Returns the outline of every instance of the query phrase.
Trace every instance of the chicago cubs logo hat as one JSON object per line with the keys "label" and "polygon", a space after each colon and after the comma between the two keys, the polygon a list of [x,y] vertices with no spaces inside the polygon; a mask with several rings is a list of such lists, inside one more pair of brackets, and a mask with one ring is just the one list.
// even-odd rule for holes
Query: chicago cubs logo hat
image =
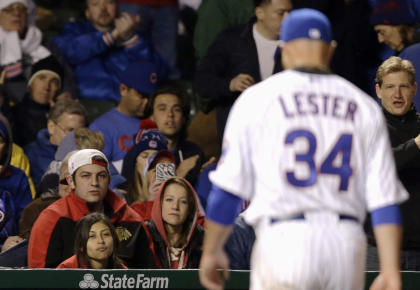
{"label": "chicago cubs logo hat", "polygon": [[130,63],[120,75],[120,83],[134,89],[139,93],[150,94],[156,90],[156,86],[158,81],[157,68],[155,64],[147,62],[141,61]]}
{"label": "chicago cubs logo hat", "polygon": [[373,25],[417,25],[416,12],[415,5],[408,0],[376,0],[370,18],[370,23]]}
{"label": "chicago cubs logo hat", "polygon": [[[108,163],[109,163],[106,157],[101,151],[94,149],[82,149],[73,154],[69,159],[68,164],[68,168],[70,176],[71,175],[79,168],[85,165],[96,164],[105,167],[109,172],[109,167]],[[106,162],[106,163],[94,160],[94,157],[99,157],[103,158]]]}
{"label": "chicago cubs logo hat", "polygon": [[288,42],[297,39],[302,38],[307,39],[320,40],[324,41],[328,43],[332,41],[332,33],[330,21],[328,19],[324,14],[319,11],[314,9],[305,8],[301,9],[293,10],[286,18],[282,24],[281,31],[281,35],[280,39],[284,42]]}

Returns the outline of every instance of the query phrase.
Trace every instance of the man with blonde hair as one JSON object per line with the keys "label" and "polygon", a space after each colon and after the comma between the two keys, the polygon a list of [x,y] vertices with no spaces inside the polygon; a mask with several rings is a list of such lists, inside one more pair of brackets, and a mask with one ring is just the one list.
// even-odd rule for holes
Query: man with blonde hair
{"label": "man with blonde hair", "polygon": [[[416,75],[414,67],[410,61],[393,56],[383,62],[377,70],[376,79],[376,93],[382,104],[383,111],[387,124],[391,144],[396,163],[398,176],[405,188],[410,194],[410,199],[401,204],[401,211],[404,231],[402,236],[401,269],[408,271],[420,271],[420,224],[416,221],[420,219],[420,214],[418,210],[420,207],[420,182],[418,178],[420,171],[420,116],[417,112],[413,102],[414,97],[417,91]],[[371,231],[368,229],[368,237],[367,270],[379,270],[379,265],[376,244],[373,239]]]}

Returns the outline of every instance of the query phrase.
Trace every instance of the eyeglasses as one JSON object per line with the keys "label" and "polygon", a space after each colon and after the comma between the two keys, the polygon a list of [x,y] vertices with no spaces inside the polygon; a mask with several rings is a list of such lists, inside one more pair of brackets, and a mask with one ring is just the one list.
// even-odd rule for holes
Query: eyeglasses
{"label": "eyeglasses", "polygon": [[71,128],[68,128],[66,129],[61,126],[58,122],[53,122],[66,134],[73,131],[75,129]]}
{"label": "eyeglasses", "polygon": [[16,5],[11,5],[1,10],[6,13],[11,14],[16,11],[19,13],[23,13],[27,14],[28,8],[20,4],[14,4]]}

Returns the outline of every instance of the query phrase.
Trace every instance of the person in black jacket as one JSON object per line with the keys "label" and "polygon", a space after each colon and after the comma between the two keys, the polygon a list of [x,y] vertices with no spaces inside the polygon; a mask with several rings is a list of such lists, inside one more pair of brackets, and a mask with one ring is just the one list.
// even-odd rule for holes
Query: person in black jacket
{"label": "person in black jacket", "polygon": [[161,187],[152,209],[152,217],[146,223],[153,241],[153,250],[156,268],[167,269],[198,269],[202,251],[202,245],[204,234],[204,230],[197,221],[199,217],[199,213],[198,200],[195,192],[191,185],[185,179],[178,177],[167,179]]}
{"label": "person in black jacket", "polygon": [[49,111],[54,105],[60,92],[63,81],[63,68],[54,56],[49,56],[37,62],[31,67],[32,71],[27,86],[29,91],[25,95],[22,101],[11,109],[11,119],[13,134],[15,138],[15,143],[23,147],[36,139],[38,132],[42,129],[47,127],[48,120],[47,116]]}
{"label": "person in black jacket", "polygon": [[279,29],[283,20],[292,8],[291,0],[255,0],[255,16],[247,24],[230,28],[220,33],[208,50],[198,67],[193,85],[200,97],[214,102],[217,110],[217,123],[219,139],[222,139],[224,128],[231,106],[241,92],[250,86],[265,79],[274,73],[282,70],[278,47]]}
{"label": "person in black jacket", "polygon": [[[420,116],[417,112],[412,100],[416,94],[417,88],[417,84],[415,81],[415,71],[410,61],[393,56],[383,62],[376,72],[376,93],[378,97],[382,102],[383,111],[385,115],[391,143],[396,163],[399,178],[410,195],[410,199],[401,205],[401,210],[404,230],[403,234],[401,258],[401,270],[420,271],[420,182],[419,176],[420,172]],[[373,241],[373,236],[369,228],[368,231],[368,239],[367,270],[379,270],[379,266],[376,245]]]}

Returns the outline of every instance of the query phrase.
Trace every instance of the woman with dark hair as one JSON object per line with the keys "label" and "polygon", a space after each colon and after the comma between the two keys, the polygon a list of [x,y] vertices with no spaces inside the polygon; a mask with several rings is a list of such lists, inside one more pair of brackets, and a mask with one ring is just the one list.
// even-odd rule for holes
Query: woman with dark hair
{"label": "woman with dark hair", "polygon": [[97,269],[128,269],[117,256],[117,250],[119,242],[118,236],[114,227],[108,218],[103,213],[94,212],[83,217],[76,225],[76,232],[74,248],[75,255],[74,255],[63,262],[56,268],[74,268]]}
{"label": "woman with dark hair", "polygon": [[191,269],[198,268],[201,255],[204,230],[197,222],[199,215],[198,203],[196,194],[190,183],[183,178],[177,177],[173,177],[164,182],[153,205],[152,214],[152,218],[146,224],[150,232],[154,245],[154,249],[155,263],[157,268],[168,269]]}

